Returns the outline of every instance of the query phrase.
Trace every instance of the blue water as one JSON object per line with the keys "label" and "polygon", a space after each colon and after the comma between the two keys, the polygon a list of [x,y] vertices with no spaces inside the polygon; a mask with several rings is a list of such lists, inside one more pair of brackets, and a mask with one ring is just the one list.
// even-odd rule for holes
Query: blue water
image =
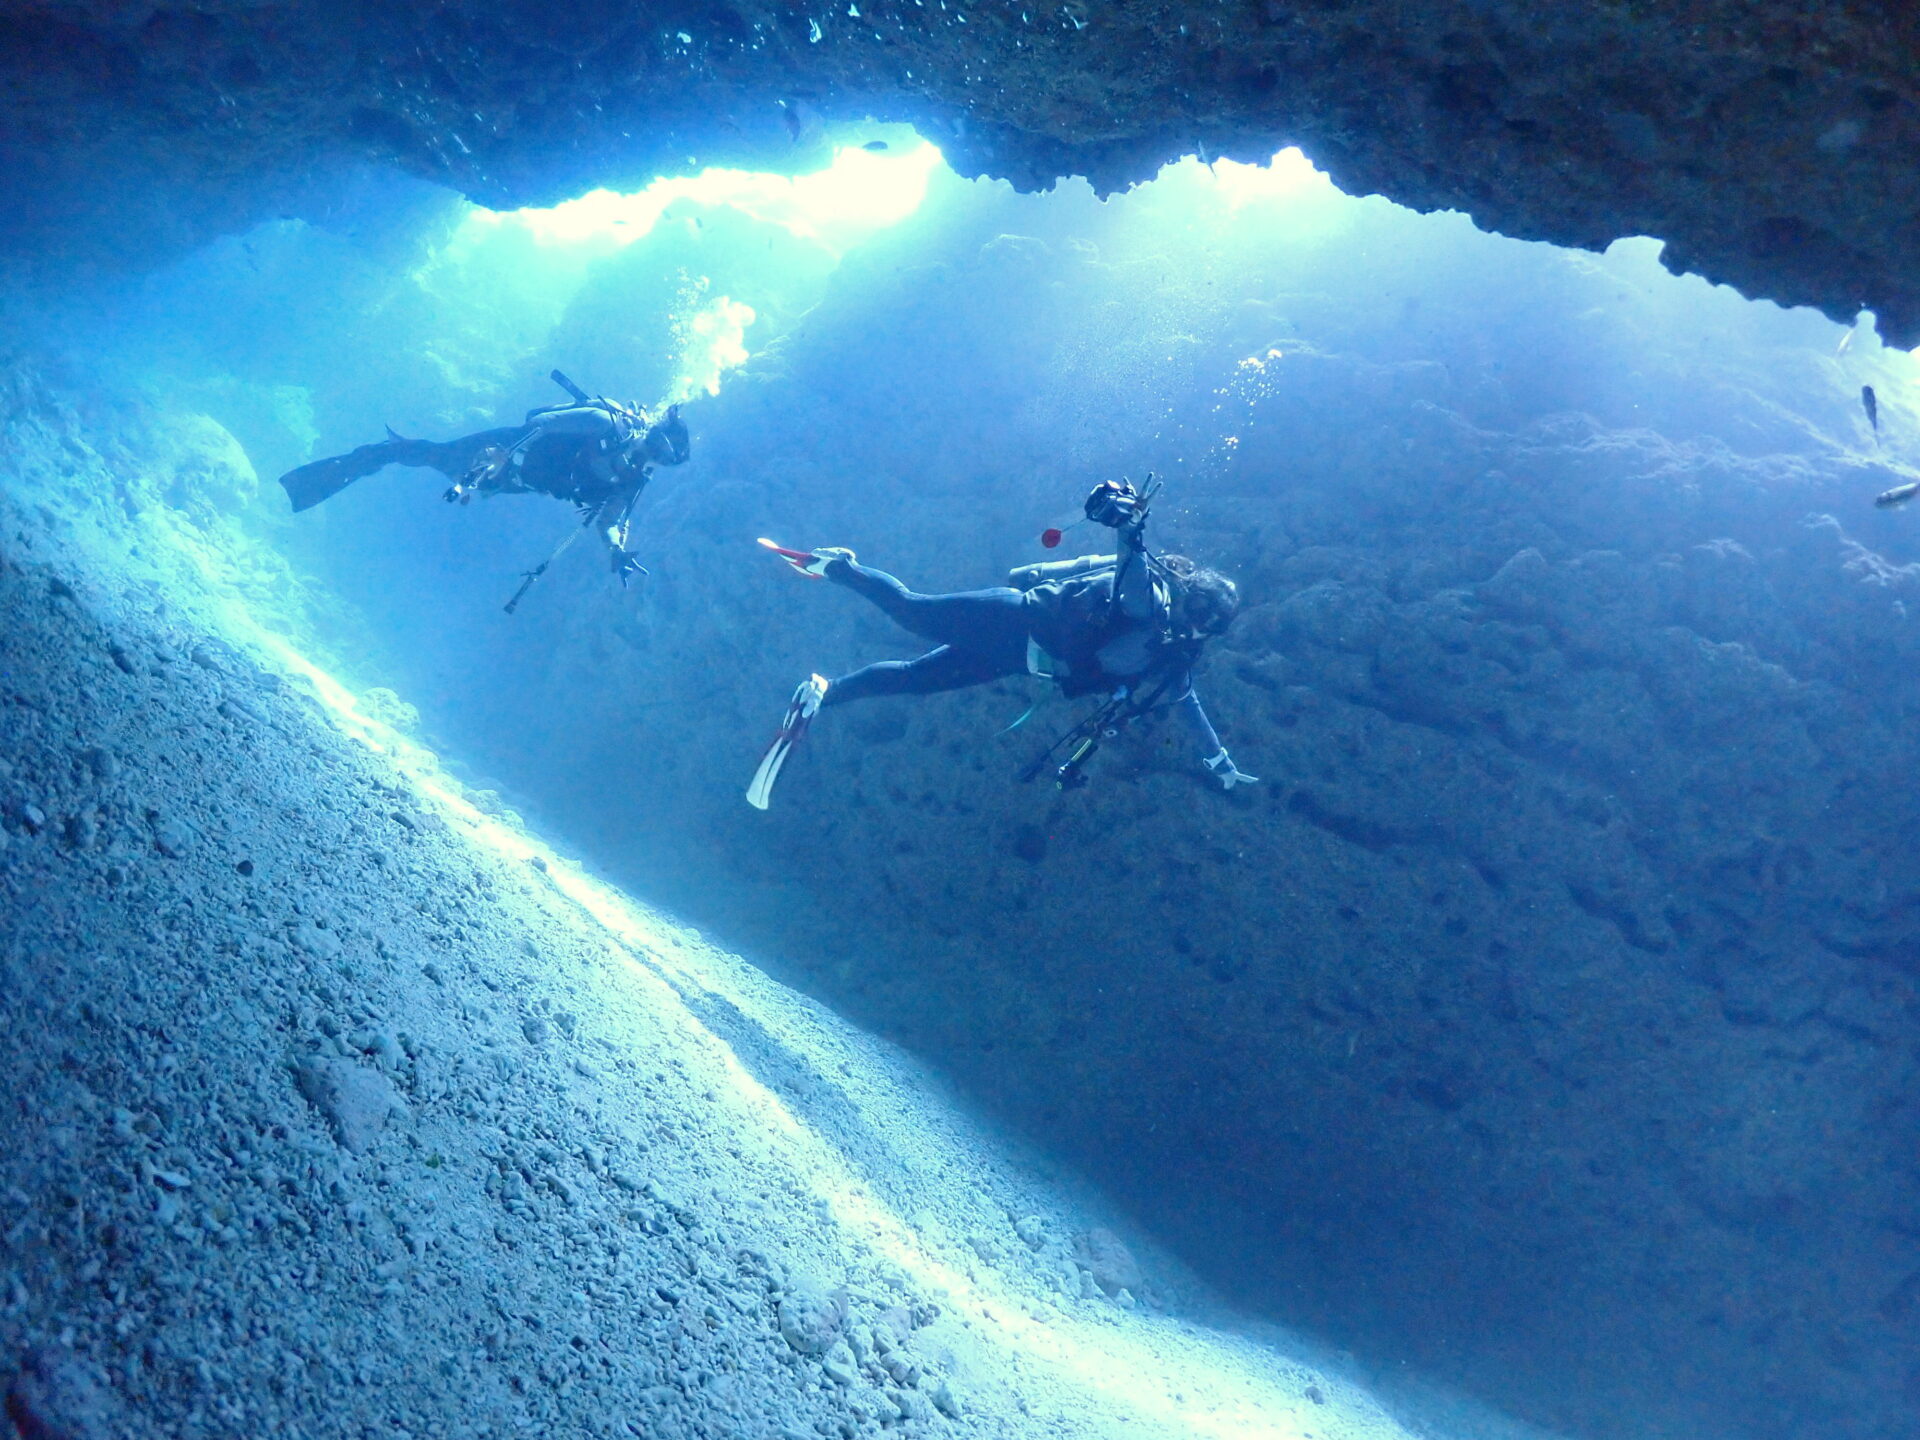
{"label": "blue water", "polygon": [[[397,691],[446,760],[627,884],[943,1066],[971,1097],[1084,1170],[1241,1300],[1580,1435],[1894,1438],[1920,1413],[1919,891],[1914,888],[1917,509],[1873,507],[1920,453],[1919,365],[1872,334],[1664,272],[1654,239],[1579,255],[1339,193],[1292,157],[1270,175],[1188,162],[1105,204],[1076,182],[1039,196],[925,167],[899,138],[855,183],[815,202],[763,184],[554,218],[488,216],[430,189],[374,182],[328,226],[289,221],[232,239],[66,320],[62,339],[109,383],[215,419],[240,441],[262,482],[243,518],[305,577],[285,621],[357,683]],[[925,591],[993,586],[1103,478],[1161,476],[1153,539],[1233,575],[1247,607],[1197,679],[1227,746],[1260,785],[1220,794],[1174,732],[1148,725],[1104,748],[1079,794],[1015,781],[1022,764],[1080,712],[1056,699],[1003,735],[1042,690],[1025,682],[828,713],[761,816],[740,794],[795,682],[916,648],[853,597],[794,578],[753,544],[846,545]],[[622,590],[589,543],[572,548],[510,617],[501,605],[572,523],[564,506],[530,496],[448,507],[432,473],[390,470],[295,518],[271,478],[396,430],[444,439],[555,401],[552,365],[596,392],[686,407],[694,460],[657,476],[637,512],[647,580]]]}

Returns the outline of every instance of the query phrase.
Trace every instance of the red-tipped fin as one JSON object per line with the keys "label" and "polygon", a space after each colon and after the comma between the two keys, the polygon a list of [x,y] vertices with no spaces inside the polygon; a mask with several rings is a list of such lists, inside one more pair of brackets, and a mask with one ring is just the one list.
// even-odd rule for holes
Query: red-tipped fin
{"label": "red-tipped fin", "polygon": [[799,574],[806,578],[818,580],[824,578],[819,562],[819,557],[812,552],[789,549],[778,545],[765,537],[758,539],[759,544],[786,562]]}

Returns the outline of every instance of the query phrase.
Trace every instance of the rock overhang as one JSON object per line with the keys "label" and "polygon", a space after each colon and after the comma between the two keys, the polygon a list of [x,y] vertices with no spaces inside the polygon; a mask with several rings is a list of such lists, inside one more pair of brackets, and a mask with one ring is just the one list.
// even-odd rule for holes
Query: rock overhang
{"label": "rock overhang", "polygon": [[0,241],[18,263],[133,265],[274,215],[324,211],[334,176],[367,161],[433,180],[493,207],[538,204],[720,163],[789,169],[822,125],[867,117],[911,123],[939,144],[956,170],[1038,188],[1075,174],[1107,192],[1141,181],[1181,155],[1259,160],[1297,143],[1342,186],[1424,209],[1454,208],[1505,234],[1593,248],[1630,233],[1665,239],[1670,266],[1843,318],[1872,308],[1889,340],[1920,339],[1920,176],[1907,161],[1920,137],[1915,81],[1920,15],[1873,0],[1846,0],[1814,11],[1779,0],[1589,0],[1546,8],[1519,0],[1225,0],[1218,4],[1018,0],[836,0],[816,6],[589,1],[561,10],[517,0],[447,6],[415,0],[206,0],[187,6],[104,0],[43,0],[0,19],[0,67],[10,96],[0,127],[0,157],[15,189]]}

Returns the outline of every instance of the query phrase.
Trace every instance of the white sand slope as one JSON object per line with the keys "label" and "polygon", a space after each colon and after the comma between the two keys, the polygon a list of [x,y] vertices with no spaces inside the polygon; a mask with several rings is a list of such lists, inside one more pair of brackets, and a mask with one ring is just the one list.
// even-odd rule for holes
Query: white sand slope
{"label": "white sand slope", "polygon": [[[1519,1427],[1431,1400],[1424,1423],[1390,1416],[1343,1365],[1277,1333],[1237,1330],[1186,1275],[1074,1188],[973,1121],[910,1061],[552,854],[514,823],[476,810],[433,760],[257,625],[206,538],[147,504],[136,527],[96,504],[63,507],[48,430],[15,427],[0,460],[0,1023],[0,1385],[22,1436],[849,1436],[1378,1437],[1523,1433]],[[111,495],[110,464],[92,451],[93,487]]]}

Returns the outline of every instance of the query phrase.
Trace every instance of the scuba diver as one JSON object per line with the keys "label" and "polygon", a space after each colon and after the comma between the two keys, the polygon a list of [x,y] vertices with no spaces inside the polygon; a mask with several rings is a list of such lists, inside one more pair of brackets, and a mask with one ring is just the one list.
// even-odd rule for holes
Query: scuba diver
{"label": "scuba diver", "polygon": [[[760,541],[808,578],[826,579],[861,594],[914,634],[939,643],[913,660],[877,662],[833,682],[815,674],[802,683],[746,794],[751,805],[764,810],[786,757],[820,710],[881,695],[929,694],[1029,673],[1053,680],[1069,698],[1104,693],[1106,702],[1027,768],[1022,779],[1036,778],[1065,746],[1068,758],[1054,770],[1059,787],[1068,790],[1086,782],[1082,767],[1103,738],[1164,703],[1178,710],[1216,782],[1226,791],[1259,778],[1239,771],[1205,715],[1190,673],[1207,640],[1226,631],[1238,608],[1234,582],[1181,556],[1150,554],[1143,537],[1148,510],[1157,488],[1150,479],[1144,494],[1125,480],[1097,485],[1084,504],[1087,518],[1117,531],[1119,553],[1025,566],[1010,572],[1010,586],[945,595],[919,595],[885,572],[858,564],[852,552],[838,547],[796,552]],[[1048,531],[1047,544],[1058,544],[1058,532]]]}
{"label": "scuba diver", "polygon": [[[590,397],[556,369],[550,377],[571,395],[571,402],[531,410],[523,425],[486,430],[443,442],[404,438],[389,428],[387,439],[298,467],[279,478],[296,512],[304,511],[390,464],[436,469],[452,482],[442,496],[447,502],[469,503],[474,497],[536,492],[571,502],[580,510],[583,525],[598,528],[607,546],[611,568],[624,584],[633,573],[646,573],[627,543],[632,511],[656,464],[678,466],[689,459],[689,433],[676,405],[670,405],[659,422],[650,424],[644,410],[602,397]],[[557,555],[558,551],[528,577],[529,586]]]}

